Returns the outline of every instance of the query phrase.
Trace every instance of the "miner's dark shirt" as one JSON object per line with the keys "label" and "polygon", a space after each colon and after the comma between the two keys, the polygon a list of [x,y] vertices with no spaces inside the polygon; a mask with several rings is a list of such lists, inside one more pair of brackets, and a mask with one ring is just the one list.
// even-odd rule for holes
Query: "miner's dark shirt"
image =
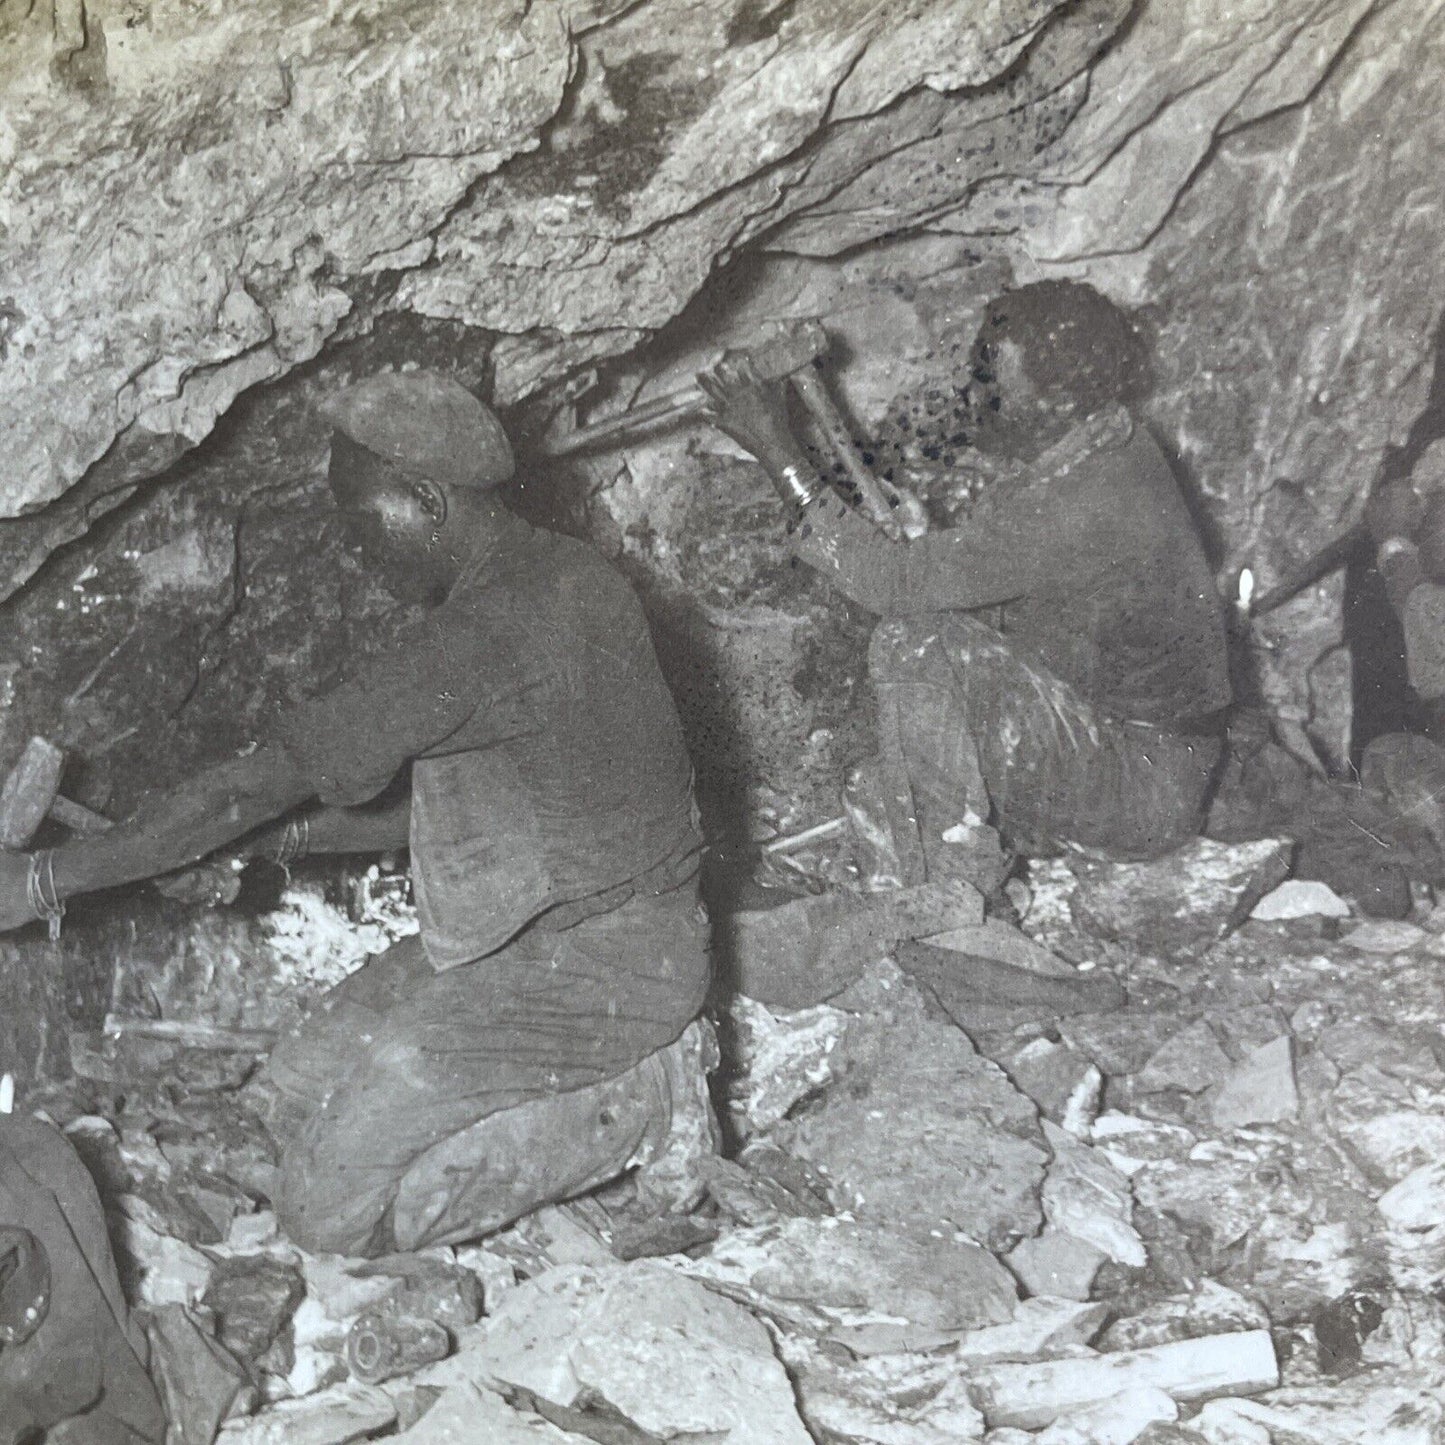
{"label": "miner's dark shirt", "polygon": [[392,651],[360,668],[333,691],[298,710],[283,738],[326,804],[355,805],[373,798],[412,759],[411,870],[424,943],[434,967],[447,969],[491,954],[537,917],[573,919],[611,907],[635,892],[663,892],[692,874],[698,845],[689,762],[674,704],[660,673],[644,616],[628,583],[590,547],[508,517],[495,541],[469,564],[444,604],[429,612]]}
{"label": "miner's dark shirt", "polygon": [[855,601],[880,616],[991,609],[990,620],[1096,705],[1117,717],[1189,730],[1231,702],[1223,609],[1197,531],[1165,458],[1148,434],[1118,408],[1095,416],[1041,458],[1022,483],[1001,483],[960,526],[909,541],[891,542],[855,513],[831,502],[809,508],[795,551]]}

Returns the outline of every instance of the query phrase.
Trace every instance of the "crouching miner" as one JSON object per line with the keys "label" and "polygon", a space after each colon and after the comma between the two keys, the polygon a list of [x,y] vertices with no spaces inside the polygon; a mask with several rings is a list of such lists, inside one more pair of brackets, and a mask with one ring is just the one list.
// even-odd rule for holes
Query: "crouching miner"
{"label": "crouching miner", "polygon": [[[395,595],[428,607],[398,646],[278,721],[269,740],[147,804],[113,832],[33,858],[0,859],[0,927],[13,928],[75,894],[173,871],[269,824],[317,851],[377,851],[409,844],[420,929],[340,983],[269,1059],[264,1091],[283,1160],[277,1208],[284,1230],[304,1247],[359,1255],[476,1238],[543,1204],[596,1186],[651,1158],[663,1176],[683,1115],[708,1138],[699,1013],[706,986],[706,936],[696,885],[698,838],[683,736],[636,598],[620,575],[582,543],[528,526],[503,506],[495,490],[514,470],[510,447],[494,415],[452,379],[430,372],[374,376],[334,398],[324,410],[334,429],[328,478],[352,543]],[[388,787],[410,765],[410,794]]]}
{"label": "crouching miner", "polygon": [[867,862],[887,857],[902,884],[961,876],[990,892],[1009,863],[998,838],[1017,855],[1046,856],[1071,848],[1119,859],[1156,858],[1196,835],[1222,748],[1218,719],[1230,700],[1224,620],[1213,577],[1183,497],[1159,448],[1117,400],[1141,344],[1121,315],[1082,285],[1024,287],[990,306],[973,351],[974,390],[983,394],[975,440],[1010,471],[978,501],[964,525],[908,540],[889,540],[824,486],[789,429],[781,392],[765,389],[745,362],[727,360],[700,381],[711,397],[711,420],[761,462],[792,514],[794,554],[880,621],[872,639],[868,666],[877,696],[879,758],[854,777],[852,814]]}

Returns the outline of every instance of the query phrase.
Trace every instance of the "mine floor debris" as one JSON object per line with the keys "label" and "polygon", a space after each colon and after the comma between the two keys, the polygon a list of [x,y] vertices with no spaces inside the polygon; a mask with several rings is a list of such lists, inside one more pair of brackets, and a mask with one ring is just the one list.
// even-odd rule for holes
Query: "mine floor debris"
{"label": "mine floor debris", "polygon": [[[114,1030],[77,1060],[83,1077],[34,1097],[99,1179],[125,1288],[182,1445],[343,1445],[355,1441],[667,1441],[702,1436],[741,1445],[936,1445],[963,1440],[1234,1445],[1445,1440],[1445,1070],[1439,1038],[1445,910],[1421,905],[1409,920],[1359,922],[1318,886],[1275,889],[1236,927],[1206,925],[1207,903],[1226,919],[1228,885],[1248,897],[1258,850],[1197,845],[1166,898],[1140,869],[1033,865],[1011,954],[1047,962],[1051,979],[1113,980],[1128,1000],[1090,1013],[990,1002],[968,1014],[936,979],[898,966],[899,949],[840,914],[815,1003],[790,976],[793,1008],[739,996],[720,1024],[725,1059],[717,1081],[732,1157],[695,1153],[695,1208],[659,1213],[625,1180],[470,1245],[365,1261],[307,1254],[282,1237],[263,1202],[276,1170],[268,1138],[252,1117],[244,1052],[224,1029]],[[936,907],[936,945],[970,939],[969,902],[956,886]],[[816,936],[819,904],[782,903],[762,951],[779,949],[789,924]],[[1150,915],[1149,948],[1103,933],[1104,899],[1136,920]]]}

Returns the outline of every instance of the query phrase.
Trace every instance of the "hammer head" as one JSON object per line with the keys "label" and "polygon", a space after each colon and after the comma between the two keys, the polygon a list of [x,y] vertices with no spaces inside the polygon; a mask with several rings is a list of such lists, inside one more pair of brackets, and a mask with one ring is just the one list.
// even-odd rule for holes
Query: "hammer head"
{"label": "hammer head", "polygon": [[748,357],[760,376],[767,380],[780,380],[810,365],[829,350],[829,338],[821,323],[813,318],[773,323],[757,343],[728,354]]}
{"label": "hammer head", "polygon": [[0,789],[0,848],[15,850],[24,848],[41,825],[57,796],[64,762],[64,751],[37,735],[31,738]]}

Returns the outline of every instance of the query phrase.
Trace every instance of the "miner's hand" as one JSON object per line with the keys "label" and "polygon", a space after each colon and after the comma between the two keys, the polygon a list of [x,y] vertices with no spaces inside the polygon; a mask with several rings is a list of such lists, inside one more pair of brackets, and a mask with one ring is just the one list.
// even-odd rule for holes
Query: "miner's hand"
{"label": "miner's hand", "polygon": [[0,852],[0,933],[5,933],[36,921],[37,915],[30,902],[28,888],[30,856],[22,852]]}
{"label": "miner's hand", "polygon": [[728,436],[770,468],[790,465],[798,459],[798,448],[789,428],[782,390],[765,384],[747,356],[725,356],[712,370],[699,373],[697,381],[709,401],[703,415]]}

